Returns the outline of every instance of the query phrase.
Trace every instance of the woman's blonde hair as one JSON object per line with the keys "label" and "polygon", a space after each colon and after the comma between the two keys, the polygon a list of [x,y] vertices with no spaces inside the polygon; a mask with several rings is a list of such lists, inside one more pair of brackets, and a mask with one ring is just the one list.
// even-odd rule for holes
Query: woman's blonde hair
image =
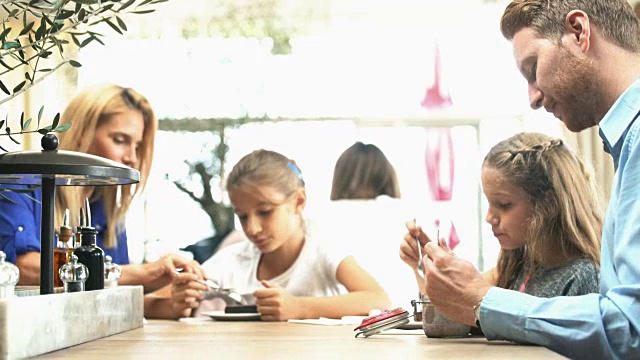
{"label": "woman's blonde hair", "polygon": [[600,265],[600,246],[603,222],[603,212],[599,194],[591,175],[581,159],[568,149],[561,140],[537,133],[519,133],[495,145],[485,157],[483,166],[496,170],[511,184],[525,193],[532,209],[528,224],[526,246],[515,250],[501,250],[497,264],[498,278],[497,285],[504,288],[512,288],[521,269],[525,268],[525,274],[531,276],[539,266],[546,267],[553,265],[548,263],[549,254],[559,255],[568,261],[580,258],[587,258]]}
{"label": "woman's blonde hair", "polygon": [[[112,248],[117,246],[116,234],[124,229],[124,219],[133,198],[144,189],[151,167],[154,149],[154,140],[157,127],[157,119],[147,99],[133,89],[123,87],[113,84],[101,84],[86,89],[78,94],[71,100],[61,116],[60,124],[72,122],[72,127],[62,133],[58,134],[60,142],[59,149],[86,153],[94,139],[96,129],[116,114],[129,110],[139,111],[143,117],[144,125],[142,142],[138,150],[138,160],[137,168],[140,172],[140,182],[134,185],[114,186],[99,186],[95,188],[92,198],[101,198],[107,223],[105,231],[104,243],[106,248]],[[81,187],[59,187],[57,192],[55,208],[55,225],[57,229],[62,223],[63,214],[65,209],[70,209],[72,223],[77,221],[83,203]]]}
{"label": "woman's blonde hair", "polygon": [[399,184],[395,170],[383,152],[376,146],[372,144],[365,144],[361,142],[356,142],[342,153],[335,165],[333,176],[332,187],[330,198],[332,200],[349,199],[373,199],[380,195],[387,195],[393,198],[400,198],[400,191]]}
{"label": "woman's blonde hair", "polygon": [[260,187],[270,187],[276,189],[283,197],[287,198],[296,192],[300,188],[305,186],[301,171],[294,161],[279,153],[268,150],[260,149],[252,152],[242,157],[232,169],[226,181],[226,185],[227,191],[239,190],[250,191],[262,196],[265,201],[272,202],[272,200],[264,197],[260,191]]}

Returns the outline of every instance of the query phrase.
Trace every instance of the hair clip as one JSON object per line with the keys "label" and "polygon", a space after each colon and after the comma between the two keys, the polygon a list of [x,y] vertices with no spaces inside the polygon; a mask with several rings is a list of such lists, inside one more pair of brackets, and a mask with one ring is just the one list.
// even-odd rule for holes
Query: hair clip
{"label": "hair clip", "polygon": [[295,164],[290,161],[289,161],[287,165],[296,175],[300,181],[304,182],[302,174],[300,170]]}

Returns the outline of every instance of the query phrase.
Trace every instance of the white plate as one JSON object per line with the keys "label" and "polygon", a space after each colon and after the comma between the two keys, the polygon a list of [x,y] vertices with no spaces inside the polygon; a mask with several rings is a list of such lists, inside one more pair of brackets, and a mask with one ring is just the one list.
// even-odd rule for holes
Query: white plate
{"label": "white plate", "polygon": [[209,316],[215,320],[220,321],[254,321],[261,320],[261,314],[257,313],[226,313],[223,311],[212,311],[208,312],[202,312],[201,315]]}

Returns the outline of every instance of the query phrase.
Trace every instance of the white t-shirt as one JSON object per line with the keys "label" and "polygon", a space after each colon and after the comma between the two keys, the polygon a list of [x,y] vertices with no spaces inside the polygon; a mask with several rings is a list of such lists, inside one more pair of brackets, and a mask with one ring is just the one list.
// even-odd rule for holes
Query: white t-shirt
{"label": "white t-shirt", "polygon": [[[340,295],[348,292],[338,281],[336,277],[337,269],[341,262],[348,256],[346,251],[315,241],[312,236],[307,236],[302,249],[298,257],[289,269],[272,279],[264,279],[287,290],[291,294],[297,296],[310,296],[319,297]],[[251,303],[255,303],[255,299],[251,295],[255,290],[263,287],[257,277],[257,267],[262,254],[255,245],[249,241],[242,241],[224,248],[218,252],[211,258],[202,264],[208,277],[224,287],[233,289],[244,296]],[[225,306],[218,301],[205,300],[200,304],[199,311],[220,310]]]}
{"label": "white t-shirt", "polygon": [[419,290],[412,269],[399,258],[400,246],[407,230],[404,222],[412,220],[416,213],[405,201],[382,195],[375,199],[359,200],[339,200],[328,203],[309,220],[310,231],[317,236],[342,248],[355,258],[358,263],[384,288],[394,307],[411,308],[411,300],[419,299]]}

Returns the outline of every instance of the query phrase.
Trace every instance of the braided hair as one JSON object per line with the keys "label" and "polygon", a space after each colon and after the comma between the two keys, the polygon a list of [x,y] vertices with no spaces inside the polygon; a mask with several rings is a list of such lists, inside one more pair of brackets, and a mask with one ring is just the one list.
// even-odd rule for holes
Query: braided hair
{"label": "braided hair", "polygon": [[533,276],[536,268],[552,266],[548,261],[551,253],[555,259],[559,256],[568,262],[580,258],[587,258],[599,265],[600,246],[603,218],[602,206],[592,175],[582,160],[567,147],[562,140],[537,133],[519,133],[495,145],[486,156],[482,165],[496,170],[513,186],[522,190],[526,195],[531,207],[531,217],[528,222],[524,247],[512,250],[501,250],[497,267],[498,275],[497,286],[512,289],[519,273],[523,267],[526,275]]}

